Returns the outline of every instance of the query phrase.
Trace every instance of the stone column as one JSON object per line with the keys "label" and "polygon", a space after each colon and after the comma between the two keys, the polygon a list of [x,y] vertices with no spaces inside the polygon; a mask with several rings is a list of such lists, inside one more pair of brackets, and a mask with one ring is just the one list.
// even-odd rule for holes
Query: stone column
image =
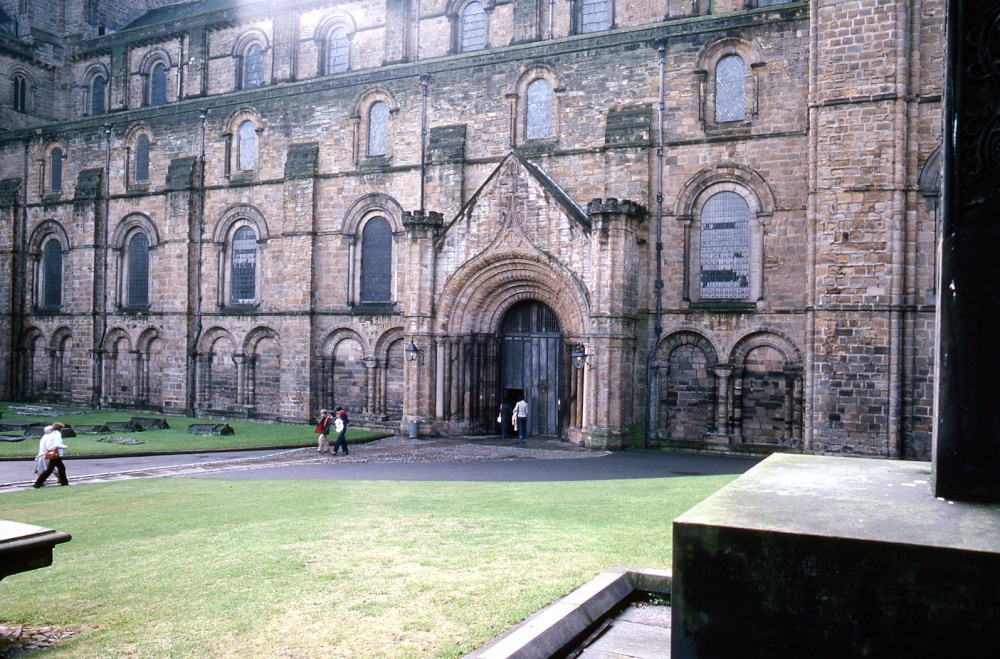
{"label": "stone column", "polygon": [[132,389],[131,394],[133,403],[137,403],[140,399],[143,390],[141,386],[142,370],[142,353],[138,350],[130,350],[129,354],[132,360],[133,377],[132,378]]}
{"label": "stone column", "polygon": [[364,414],[372,414],[376,413],[379,407],[379,392],[377,384],[377,360],[373,357],[365,357],[362,361],[365,371],[367,396],[362,410]]}
{"label": "stone column", "polygon": [[718,364],[713,369],[716,379],[716,410],[715,435],[728,436],[729,432],[728,424],[730,403],[729,400],[729,381],[733,372],[733,366],[725,364]]}
{"label": "stone column", "polygon": [[243,405],[247,403],[246,394],[246,355],[238,354],[231,357],[237,368],[237,396],[236,405]]}

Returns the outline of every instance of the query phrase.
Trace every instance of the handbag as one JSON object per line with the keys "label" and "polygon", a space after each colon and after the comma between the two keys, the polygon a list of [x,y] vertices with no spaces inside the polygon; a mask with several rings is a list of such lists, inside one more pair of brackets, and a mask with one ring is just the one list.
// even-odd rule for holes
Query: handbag
{"label": "handbag", "polygon": [[497,422],[498,424],[502,424],[502,414],[497,416]]}
{"label": "handbag", "polygon": [[45,451],[44,458],[47,460],[51,460],[56,459],[60,457],[58,449],[52,448]]}

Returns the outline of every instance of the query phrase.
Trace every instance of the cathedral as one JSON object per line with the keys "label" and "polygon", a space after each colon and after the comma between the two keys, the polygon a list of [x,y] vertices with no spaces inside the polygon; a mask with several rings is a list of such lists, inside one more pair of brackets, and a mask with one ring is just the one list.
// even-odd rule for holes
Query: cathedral
{"label": "cathedral", "polygon": [[944,0],[287,0],[279,6],[260,0],[0,0],[0,398],[215,417],[306,423],[321,409],[342,405],[360,427],[440,436],[497,434],[500,405],[526,400],[528,434],[605,448],[663,448],[761,454],[779,451],[929,460],[931,448],[944,34]]}

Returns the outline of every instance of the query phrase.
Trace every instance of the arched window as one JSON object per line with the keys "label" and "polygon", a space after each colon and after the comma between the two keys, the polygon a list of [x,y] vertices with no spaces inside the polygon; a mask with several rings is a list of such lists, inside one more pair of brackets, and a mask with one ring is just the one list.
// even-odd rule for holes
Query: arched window
{"label": "arched window", "polygon": [[237,169],[241,171],[249,171],[256,168],[257,142],[256,127],[252,121],[247,120],[241,123],[238,130],[237,139],[238,145],[237,154]]}
{"label": "arched window", "polygon": [[326,55],[325,74],[332,74],[348,71],[349,65],[350,43],[347,31],[342,27],[338,27],[331,31],[327,41]]}
{"label": "arched window", "polygon": [[157,62],[153,67],[150,73],[149,90],[148,96],[150,105],[159,105],[167,102],[167,69],[163,62]]}
{"label": "arched window", "polygon": [[131,307],[149,307],[149,241],[144,233],[136,233],[128,243],[128,268],[126,306]]}
{"label": "arched window", "polygon": [[264,81],[263,60],[263,48],[258,44],[254,43],[247,48],[243,57],[242,82],[242,89],[248,89],[257,88],[263,86]]}
{"label": "arched window", "polygon": [[709,198],[702,208],[700,228],[700,300],[747,300],[750,296],[750,248],[749,206],[741,195],[730,191],[721,191]]}
{"label": "arched window", "polygon": [[715,95],[715,121],[719,123],[737,121],[744,121],[746,117],[746,88],[745,84],[746,68],[743,58],[738,55],[729,55],[722,58],[716,66]]}
{"label": "arched window", "polygon": [[248,305],[256,303],[257,237],[253,229],[248,226],[242,226],[233,234],[231,251],[230,290],[230,303],[234,305]]}
{"label": "arched window", "polygon": [[552,88],[548,81],[540,78],[530,83],[527,88],[526,99],[525,135],[527,140],[549,138],[552,134],[551,120],[552,104]]}
{"label": "arched window", "polygon": [[101,115],[105,113],[106,109],[106,103],[107,81],[103,75],[96,75],[93,79],[91,84],[90,113],[93,116]]}
{"label": "arched window", "polygon": [[580,33],[588,33],[606,30],[610,29],[612,25],[612,4],[611,0],[579,0],[579,17]]}
{"label": "arched window", "polygon": [[378,101],[373,104],[369,110],[368,133],[368,156],[383,156],[387,155],[388,138],[389,106],[384,102]]}
{"label": "arched window", "polygon": [[391,303],[392,295],[391,289],[392,275],[392,230],[389,221],[382,217],[377,217],[367,222],[362,232],[361,289],[361,304]]}
{"label": "arched window", "polygon": [[485,9],[482,3],[474,1],[464,7],[461,17],[461,29],[460,52],[468,52],[487,48],[487,17]]}
{"label": "arched window", "polygon": [[41,307],[45,309],[57,309],[61,307],[62,299],[63,268],[62,261],[62,246],[58,239],[50,238],[43,247],[41,272],[42,280],[40,289],[41,299]]}
{"label": "arched window", "polygon": [[28,82],[26,77],[20,74],[15,74],[12,79],[12,106],[15,112],[27,113],[27,104]]}
{"label": "arched window", "polygon": [[62,188],[63,168],[63,152],[59,147],[52,149],[50,156],[50,178],[49,193],[55,193],[61,192]]}
{"label": "arched window", "polygon": [[149,137],[144,134],[139,136],[135,143],[134,168],[134,178],[135,182],[140,183],[148,182],[149,178],[149,166],[150,146]]}

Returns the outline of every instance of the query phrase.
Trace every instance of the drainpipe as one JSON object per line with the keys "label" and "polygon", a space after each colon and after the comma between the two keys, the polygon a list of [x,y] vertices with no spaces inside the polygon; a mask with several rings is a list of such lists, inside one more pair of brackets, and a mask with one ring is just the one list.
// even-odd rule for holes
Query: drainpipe
{"label": "drainpipe", "polygon": [[665,41],[661,40],[657,44],[659,85],[657,112],[658,135],[657,140],[657,186],[656,243],[655,247],[656,269],[655,287],[656,293],[656,304],[654,334],[654,339],[649,349],[646,366],[646,393],[645,400],[646,430],[644,440],[644,448],[648,449],[651,435],[652,407],[652,363],[662,332],[662,291],[663,287],[662,270],[662,254],[663,250],[662,235],[663,212],[664,142],[663,128],[665,97]]}
{"label": "drainpipe", "polygon": [[[23,166],[21,192],[21,209],[19,247],[18,280],[17,285],[12,287],[12,310],[14,314],[9,358],[10,364],[8,375],[10,387],[9,391],[13,400],[21,400],[20,380],[17,367],[19,363],[17,356],[20,350],[24,323],[27,292],[26,288],[27,252],[27,217],[28,195],[29,153],[31,137],[24,137],[23,146]],[[21,368],[28,368],[27,364],[21,364]]]}
{"label": "drainpipe", "polygon": [[95,354],[97,382],[96,381],[94,407],[101,410],[104,393],[103,388],[104,353],[108,322],[108,288],[110,192],[110,168],[112,124],[104,124],[104,129],[106,141],[106,153],[104,173],[104,188],[103,193],[104,199],[103,218],[103,268],[100,340]]}
{"label": "drainpipe", "polygon": [[420,199],[419,208],[422,214],[425,210],[426,165],[427,129],[427,113],[429,74],[423,72],[420,76],[421,92],[421,127],[420,134],[421,138],[420,153]]}
{"label": "drainpipe", "polygon": [[197,377],[197,348],[203,328],[202,313],[202,269],[205,195],[205,143],[208,109],[202,109],[199,116],[201,121],[199,155],[199,174],[197,216],[198,227],[197,244],[197,256],[195,270],[196,294],[195,329],[188,359],[188,383],[186,416],[195,417]]}

